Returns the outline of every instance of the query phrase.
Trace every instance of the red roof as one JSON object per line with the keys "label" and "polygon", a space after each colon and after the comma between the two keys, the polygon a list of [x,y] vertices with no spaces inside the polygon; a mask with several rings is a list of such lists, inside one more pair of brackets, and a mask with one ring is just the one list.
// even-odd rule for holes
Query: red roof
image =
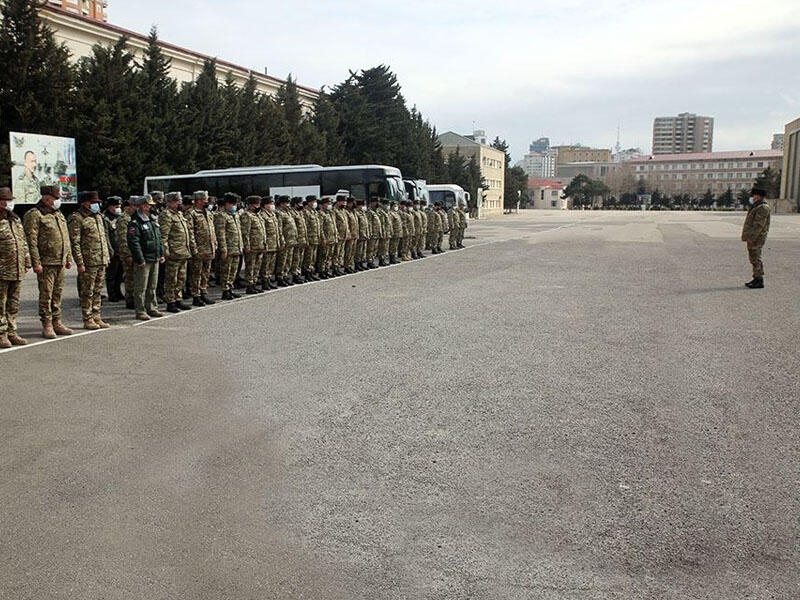
{"label": "red roof", "polygon": [[557,188],[562,188],[566,186],[566,185],[563,181],[550,179],[542,179],[530,178],[528,182],[528,188],[544,187]]}

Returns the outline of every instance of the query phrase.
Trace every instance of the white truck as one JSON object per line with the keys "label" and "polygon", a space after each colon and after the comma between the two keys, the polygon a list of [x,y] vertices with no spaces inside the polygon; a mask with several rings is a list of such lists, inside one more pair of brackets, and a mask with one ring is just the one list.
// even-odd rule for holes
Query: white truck
{"label": "white truck", "polygon": [[429,201],[432,203],[440,202],[446,210],[458,203],[463,203],[465,207],[469,207],[470,196],[469,192],[464,191],[460,186],[453,184],[438,184],[436,185],[428,185]]}

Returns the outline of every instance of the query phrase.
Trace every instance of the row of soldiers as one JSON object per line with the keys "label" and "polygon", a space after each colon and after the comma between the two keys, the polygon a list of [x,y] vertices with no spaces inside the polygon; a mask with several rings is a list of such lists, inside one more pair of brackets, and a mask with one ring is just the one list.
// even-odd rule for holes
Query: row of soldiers
{"label": "row of soldiers", "polygon": [[[249,294],[425,257],[422,251],[442,252],[443,235],[448,232],[450,249],[461,248],[467,221],[463,204],[447,211],[440,205],[426,206],[424,202],[399,202],[373,197],[368,204],[343,192],[333,197],[279,198],[250,196],[243,200],[234,193],[224,194],[215,210],[215,199],[202,190],[185,198],[177,192],[107,199],[102,213],[97,192],[81,192],[78,208],[67,221],[61,211],[59,186],[41,186],[41,201],[26,214],[21,228],[13,211],[13,197],[8,187],[0,190],[0,327],[0,348],[27,343],[16,332],[20,285],[25,273],[32,266],[39,282],[39,314],[45,339],[74,333],[62,321],[61,299],[65,272],[75,261],[84,328],[92,330],[110,326],[101,318],[101,287],[105,280],[110,301],[125,299],[127,307],[135,310],[137,320],[163,316],[158,307],[160,279],[168,312],[176,312],[215,303],[206,293],[214,270],[225,300],[238,297],[233,284],[241,271]],[[181,300],[192,297],[191,306]]]}

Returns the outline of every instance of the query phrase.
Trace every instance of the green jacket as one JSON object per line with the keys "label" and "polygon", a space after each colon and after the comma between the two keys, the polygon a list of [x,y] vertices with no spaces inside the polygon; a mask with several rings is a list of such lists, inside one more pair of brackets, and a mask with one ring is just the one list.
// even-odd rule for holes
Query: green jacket
{"label": "green jacket", "polygon": [[0,218],[0,279],[8,281],[21,281],[25,275],[25,269],[31,267],[31,261],[25,234],[20,218],[11,211],[7,211],[5,217]]}
{"label": "green jacket", "polygon": [[186,216],[187,222],[195,241],[196,253],[201,257],[204,255],[209,258],[215,255],[217,248],[217,240],[212,213],[205,209],[201,210],[194,207],[187,212]]}
{"label": "green jacket", "polygon": [[281,230],[283,237],[285,246],[295,246],[297,243],[297,228],[296,223],[289,209],[278,209],[276,212],[280,221],[281,226]]}
{"label": "green jacket", "polygon": [[167,260],[185,260],[190,258],[197,253],[193,231],[189,226],[183,214],[180,210],[174,211],[167,209],[159,214],[158,219],[164,251],[164,255]]}
{"label": "green jacket", "polygon": [[306,223],[307,236],[308,244],[314,246],[319,245],[320,241],[320,232],[321,226],[319,213],[313,209],[308,205],[303,209],[302,214],[304,216]]}
{"label": "green jacket", "polygon": [[281,228],[281,223],[278,215],[274,212],[263,210],[259,213],[264,223],[266,238],[266,246],[265,248],[267,252],[276,252],[279,248],[284,246],[284,241]]}
{"label": "green jacket", "polygon": [[33,268],[40,266],[64,266],[72,261],[71,244],[66,219],[60,211],[49,208],[40,202],[32,209],[27,212],[23,219],[23,225],[26,235]]}
{"label": "green jacket", "polygon": [[127,238],[128,248],[135,264],[140,264],[146,262],[152,263],[157,262],[164,256],[163,247],[158,220],[151,214],[148,221],[137,211],[132,216],[127,228]]}
{"label": "green jacket", "polygon": [[249,210],[243,210],[240,214],[241,233],[245,253],[253,252],[257,253],[265,251],[266,246],[266,238],[265,223],[259,212],[253,212]]}
{"label": "green jacket", "polygon": [[228,256],[240,256],[243,251],[243,243],[239,215],[221,210],[215,213],[214,221],[219,254],[225,253]]}

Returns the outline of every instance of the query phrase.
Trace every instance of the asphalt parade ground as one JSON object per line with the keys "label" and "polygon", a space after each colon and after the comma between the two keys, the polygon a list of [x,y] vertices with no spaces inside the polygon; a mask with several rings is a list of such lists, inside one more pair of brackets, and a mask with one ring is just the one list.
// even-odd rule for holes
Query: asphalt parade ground
{"label": "asphalt parade ground", "polygon": [[[102,315],[114,328],[46,342],[38,338],[35,276],[26,277],[19,330],[32,344],[0,353],[0,599],[370,599],[797,599],[800,592],[800,215],[775,215],[764,254],[766,289],[748,290],[749,262],[739,235],[745,213],[529,212],[469,224],[465,249],[340,278],[264,293],[135,325],[130,311],[108,304]],[[80,326],[73,270],[66,284],[66,325]]]}

